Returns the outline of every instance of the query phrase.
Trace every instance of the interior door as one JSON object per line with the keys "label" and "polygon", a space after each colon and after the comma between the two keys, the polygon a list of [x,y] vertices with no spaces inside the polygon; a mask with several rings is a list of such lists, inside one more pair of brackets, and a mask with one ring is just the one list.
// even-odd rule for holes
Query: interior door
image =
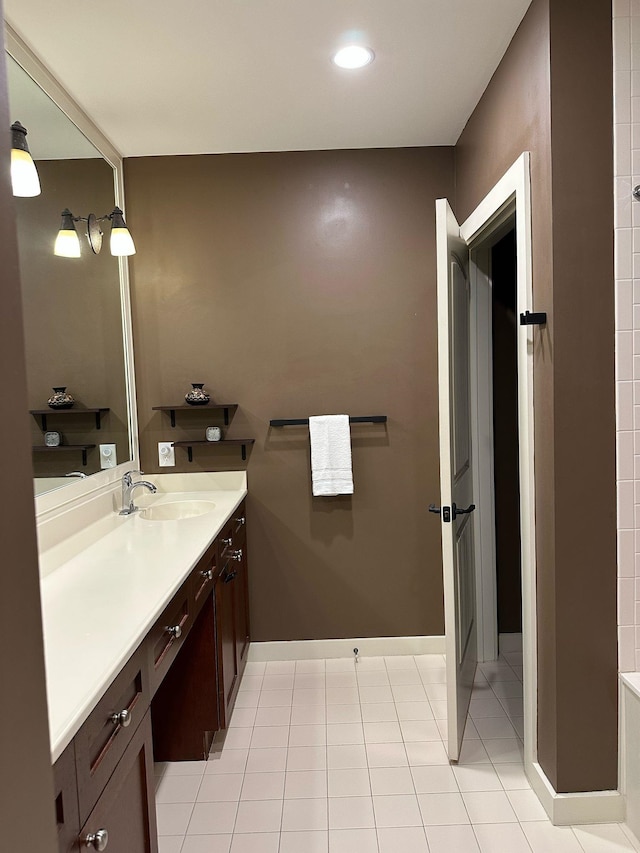
{"label": "interior door", "polygon": [[454,215],[446,199],[438,199],[436,203],[438,326],[439,411],[442,540],[446,645],[448,737],[449,760],[458,761],[466,721],[477,660],[475,618],[475,582],[473,532],[473,483],[471,459],[470,400],[470,312],[469,253]]}

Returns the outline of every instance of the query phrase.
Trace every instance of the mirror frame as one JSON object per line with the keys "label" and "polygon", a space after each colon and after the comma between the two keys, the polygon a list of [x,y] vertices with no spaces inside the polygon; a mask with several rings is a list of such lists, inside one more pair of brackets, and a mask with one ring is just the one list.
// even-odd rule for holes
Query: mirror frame
{"label": "mirror frame", "polygon": [[[72,503],[95,497],[97,493],[113,489],[114,485],[119,484],[125,471],[139,468],[139,450],[130,291],[128,261],[126,257],[118,257],[125,376],[126,380],[130,459],[112,469],[103,470],[35,498],[36,521],[43,521]],[[11,56],[94,146],[114,171],[114,203],[126,213],[124,201],[123,158],[113,145],[6,21],[4,25],[6,53]]]}

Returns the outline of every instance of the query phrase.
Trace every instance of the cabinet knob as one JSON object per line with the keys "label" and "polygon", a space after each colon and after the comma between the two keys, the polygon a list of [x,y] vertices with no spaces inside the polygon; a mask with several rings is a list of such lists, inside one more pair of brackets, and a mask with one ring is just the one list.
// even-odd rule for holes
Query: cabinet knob
{"label": "cabinet knob", "polygon": [[209,569],[201,571],[201,577],[207,581],[211,581],[213,578],[213,571],[212,569]]}
{"label": "cabinet knob", "polygon": [[246,517],[242,516],[234,519],[237,524],[241,526],[245,525],[246,521]]}
{"label": "cabinet knob", "polygon": [[232,537],[227,537],[229,538],[222,538],[221,541],[224,546],[227,547],[232,545]]}
{"label": "cabinet knob", "polygon": [[106,829],[99,829],[94,833],[87,835],[84,840],[85,846],[88,848],[92,848],[97,851],[103,851],[106,849],[108,842],[108,833]]}
{"label": "cabinet knob", "polygon": [[180,625],[173,626],[167,626],[166,629],[167,633],[171,635],[175,639],[179,639],[182,634],[182,629]]}
{"label": "cabinet knob", "polygon": [[131,712],[127,709],[125,709],[120,712],[112,714],[110,719],[114,724],[125,728],[129,726],[131,722]]}
{"label": "cabinet knob", "polygon": [[234,560],[239,562],[242,561],[243,555],[242,549],[238,549],[230,555],[230,559]]}

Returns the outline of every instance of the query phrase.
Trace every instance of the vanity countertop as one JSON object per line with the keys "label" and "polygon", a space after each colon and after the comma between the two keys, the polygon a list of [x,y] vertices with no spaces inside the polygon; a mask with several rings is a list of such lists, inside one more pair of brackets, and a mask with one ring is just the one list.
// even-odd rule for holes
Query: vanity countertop
{"label": "vanity countertop", "polygon": [[56,762],[106,690],[195,565],[247,494],[245,476],[222,482],[223,488],[210,488],[220,484],[200,477],[191,491],[184,490],[185,478],[179,481],[184,488],[172,491],[178,475],[151,476],[158,487],[158,494],[144,498],[138,492],[137,503],[146,505],[189,499],[212,501],[216,509],[200,516],[173,521],[149,521],[136,514],[124,518],[113,513],[68,538],[81,544],[75,548],[67,544],[66,558],[41,578],[46,674],[52,761]]}

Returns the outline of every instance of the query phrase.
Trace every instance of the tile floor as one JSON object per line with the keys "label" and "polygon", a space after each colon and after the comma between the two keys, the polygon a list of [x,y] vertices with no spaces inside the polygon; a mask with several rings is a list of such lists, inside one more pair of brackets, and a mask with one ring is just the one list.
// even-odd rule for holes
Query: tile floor
{"label": "tile floor", "polygon": [[446,698],[444,658],[439,655],[259,663],[248,663],[222,753],[207,761],[156,765],[159,853],[620,853],[640,850],[640,846],[624,825],[552,827],[523,773],[521,652],[505,652],[497,662],[479,665],[460,762],[449,766],[444,745]]}

